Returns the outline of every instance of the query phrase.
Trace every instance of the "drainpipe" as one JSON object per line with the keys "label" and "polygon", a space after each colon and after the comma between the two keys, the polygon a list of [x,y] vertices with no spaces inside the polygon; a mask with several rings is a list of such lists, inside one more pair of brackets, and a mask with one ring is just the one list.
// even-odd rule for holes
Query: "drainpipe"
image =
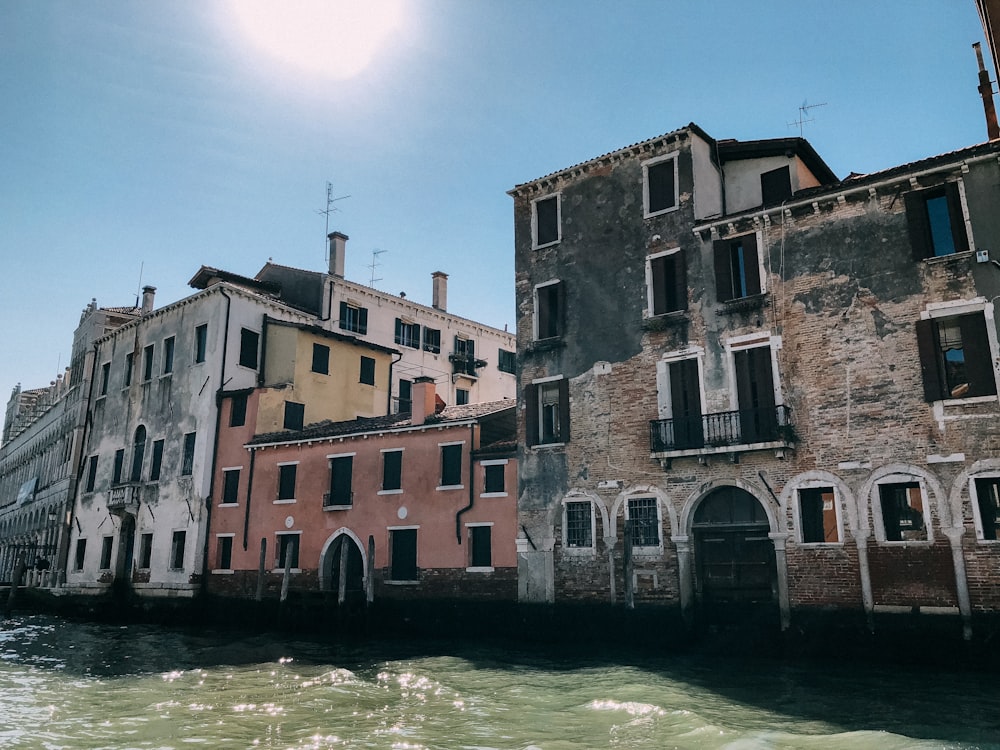
{"label": "drainpipe", "polygon": [[456,535],[458,544],[462,545],[461,522],[462,515],[473,508],[475,492],[474,471],[474,459],[473,455],[475,443],[475,422],[470,427],[469,473],[468,481],[469,485],[469,501],[468,505],[458,511],[456,515]]}
{"label": "drainpipe", "polygon": [[226,359],[228,351],[228,340],[231,305],[231,299],[224,289],[220,287],[219,291],[226,300],[226,311],[224,323],[224,333],[220,372],[219,388],[216,395],[215,431],[213,441],[209,493],[205,499],[206,509],[205,532],[200,590],[200,594],[204,595],[207,591],[208,569],[208,554],[209,550],[212,510],[212,499],[214,495],[215,478],[218,460],[218,450],[221,427],[221,394],[225,385]]}
{"label": "drainpipe", "polygon": [[263,315],[258,366],[257,386],[263,386],[265,382],[265,369],[267,338],[267,331],[269,318],[266,313]]}
{"label": "drainpipe", "polygon": [[[391,408],[392,406],[392,374],[394,365],[402,360],[402,353],[398,351],[399,358],[390,361],[388,378],[387,399],[387,406],[386,415],[390,415],[392,412]],[[412,412],[412,392],[411,394],[411,414]]]}
{"label": "drainpipe", "polygon": [[243,533],[243,548],[245,552],[248,548],[248,534],[250,517],[252,490],[254,474],[256,450],[250,448],[250,462],[248,474],[248,483],[246,493],[245,513]]}

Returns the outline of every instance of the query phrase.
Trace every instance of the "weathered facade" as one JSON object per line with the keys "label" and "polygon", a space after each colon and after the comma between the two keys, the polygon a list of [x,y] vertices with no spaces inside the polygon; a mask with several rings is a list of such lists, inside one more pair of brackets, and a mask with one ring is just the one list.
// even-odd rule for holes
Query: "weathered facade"
{"label": "weathered facade", "polygon": [[514,188],[520,387],[519,587],[522,601],[597,602],[673,607],[688,616],[737,603],[761,603],[787,627],[796,611],[839,610],[871,616],[879,611],[957,614],[968,628],[974,613],[1000,610],[996,524],[1000,466],[994,300],[1000,292],[999,145],[985,144],[879,173],[838,180],[804,140],[717,141],[692,125]]}
{"label": "weathered facade", "polygon": [[[251,394],[246,424],[229,429],[216,483],[208,558],[208,591],[216,595],[248,599],[277,596],[283,585],[292,592],[324,593],[332,602],[360,604],[378,599],[512,599],[516,598],[514,400],[446,407],[437,399],[433,380],[421,377],[414,386],[414,413],[322,422],[298,429],[252,435],[252,411],[264,401]],[[268,422],[258,414],[257,425]]]}

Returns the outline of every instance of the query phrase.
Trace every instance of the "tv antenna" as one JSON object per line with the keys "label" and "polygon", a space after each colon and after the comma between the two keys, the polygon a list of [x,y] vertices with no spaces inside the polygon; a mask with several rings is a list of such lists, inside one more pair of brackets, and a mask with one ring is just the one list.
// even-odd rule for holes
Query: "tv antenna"
{"label": "tv antenna", "polygon": [[370,286],[374,289],[375,282],[383,280],[381,277],[375,278],[376,268],[381,265],[378,261],[378,256],[388,251],[385,251],[377,248],[372,250],[372,262],[367,267],[371,270],[370,279]]}
{"label": "tv antenna", "polygon": [[799,113],[798,119],[788,124],[789,127],[794,126],[798,126],[799,132],[799,137],[803,137],[803,124],[814,122],[812,118],[807,119],[809,112],[809,110],[827,105],[827,103],[809,104],[804,100],[802,104],[798,107]]}
{"label": "tv antenna", "polygon": [[141,261],[140,265],[139,274],[138,284],[137,288],[136,297],[135,307],[138,308],[140,303],[140,298],[142,287],[142,279],[144,268],[144,261]]}
{"label": "tv antenna", "polygon": [[317,213],[325,216],[325,225],[324,244],[326,256],[326,260],[329,261],[329,248],[328,244],[329,228],[329,217],[331,213],[338,212],[338,210],[333,204],[338,201],[351,197],[350,195],[341,196],[333,199],[332,190],[332,182],[326,181],[326,209],[317,209]]}

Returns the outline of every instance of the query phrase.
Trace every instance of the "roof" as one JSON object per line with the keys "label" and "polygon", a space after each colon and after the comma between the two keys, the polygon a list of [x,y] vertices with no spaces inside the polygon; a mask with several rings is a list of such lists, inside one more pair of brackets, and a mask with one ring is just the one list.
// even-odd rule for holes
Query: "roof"
{"label": "roof", "polygon": [[717,147],[720,162],[724,164],[728,161],[751,159],[773,156],[798,156],[806,166],[821,183],[834,183],[839,181],[836,175],[813,148],[806,139],[799,137],[744,141],[730,140],[718,140]]}
{"label": "roof", "polygon": [[513,399],[502,400],[457,406],[449,406],[437,414],[429,416],[422,425],[413,425],[411,413],[403,413],[335,422],[328,420],[307,426],[303,430],[274,432],[256,436],[246,444],[250,447],[283,443],[292,443],[355,435],[359,435],[426,426],[446,426],[450,424],[460,424],[502,413],[508,410],[512,413],[516,405]]}
{"label": "roof", "polygon": [[220,281],[226,281],[236,285],[249,287],[251,289],[265,294],[274,295],[280,294],[281,288],[280,284],[259,280],[209,266],[202,265],[199,270],[188,283],[192,287],[196,289],[205,289]]}
{"label": "roof", "polygon": [[140,315],[142,311],[140,307],[132,306],[122,306],[120,307],[100,307],[99,310],[105,312],[116,314]]}

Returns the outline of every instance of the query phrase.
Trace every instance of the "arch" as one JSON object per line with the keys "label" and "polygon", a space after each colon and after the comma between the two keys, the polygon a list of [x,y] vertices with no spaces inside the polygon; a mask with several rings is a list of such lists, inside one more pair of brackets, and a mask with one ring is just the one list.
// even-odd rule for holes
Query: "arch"
{"label": "arch", "polygon": [[972,494],[972,483],[978,478],[987,478],[1000,477],[1000,459],[984,459],[961,471],[952,484],[948,497],[952,520],[952,528],[964,533],[966,516],[963,506],[967,498],[970,505],[968,517],[973,520],[974,529],[976,540],[980,542],[984,541],[983,530],[983,523],[979,506]]}
{"label": "arch", "polygon": [[[787,509],[792,508],[793,527],[789,532],[794,534],[801,527],[799,516],[800,510],[795,502],[796,492],[804,488],[823,485],[833,487],[838,502],[836,509],[839,524],[843,530],[845,519],[840,516],[840,509],[846,510],[847,530],[855,537],[862,532],[859,523],[856,499],[849,487],[840,477],[830,472],[819,470],[811,470],[794,476],[785,485],[779,497],[779,506],[786,511],[785,518],[787,519]],[[795,537],[801,543],[801,533]],[[846,540],[840,539],[841,544]]]}
{"label": "arch", "polygon": [[599,525],[595,523],[595,530],[594,549],[597,550],[598,535],[605,540],[614,536],[614,527],[609,514],[608,509],[602,499],[594,493],[587,490],[572,488],[550,509],[549,527],[553,532],[557,529],[561,529],[561,539],[565,542],[565,530],[562,525],[565,515],[565,507],[568,502],[581,501],[589,501],[595,510],[595,521],[599,513]]}
{"label": "arch", "polygon": [[678,519],[678,528],[682,530],[684,534],[691,534],[693,518],[697,508],[704,499],[717,489],[728,487],[734,487],[742,490],[753,496],[761,505],[767,518],[771,531],[775,533],[785,531],[779,523],[777,512],[778,508],[773,499],[768,499],[770,496],[755,485],[738,478],[712,480],[704,483],[691,493],[685,501]]}
{"label": "arch", "polygon": [[[884,525],[878,522],[882,519],[881,512],[873,507],[872,497],[877,486],[890,480],[897,479],[902,482],[915,480],[920,483],[926,494],[928,504],[937,508],[939,522],[943,530],[952,526],[951,510],[943,501],[944,491],[936,476],[922,468],[908,464],[897,463],[883,466],[873,471],[862,485],[858,495],[859,515],[865,526],[873,531],[876,541],[886,542]],[[926,543],[930,543],[934,540],[932,517],[929,506],[926,510],[927,528],[927,536]]]}
{"label": "arch", "polygon": [[146,430],[143,425],[139,425],[134,432],[132,465],[130,476],[130,481],[135,482],[141,482],[146,440]]}
{"label": "arch", "polygon": [[349,540],[360,555],[361,589],[365,592],[369,584],[367,572],[369,563],[367,555],[366,547],[355,533],[346,527],[341,527],[331,534],[322,547],[319,560],[319,579],[321,591],[332,591],[337,582],[334,578],[333,573],[339,562],[334,560],[335,552],[338,559],[340,555],[340,543]]}
{"label": "arch", "polygon": [[678,516],[676,508],[669,500],[669,495],[658,486],[649,484],[639,484],[628,487],[617,495],[610,511],[610,535],[616,539],[617,535],[617,526],[614,521],[626,506],[628,499],[640,496],[647,496],[652,495],[656,497],[661,523],[664,519],[664,512],[669,525],[668,537],[672,537],[677,533],[678,525]]}

